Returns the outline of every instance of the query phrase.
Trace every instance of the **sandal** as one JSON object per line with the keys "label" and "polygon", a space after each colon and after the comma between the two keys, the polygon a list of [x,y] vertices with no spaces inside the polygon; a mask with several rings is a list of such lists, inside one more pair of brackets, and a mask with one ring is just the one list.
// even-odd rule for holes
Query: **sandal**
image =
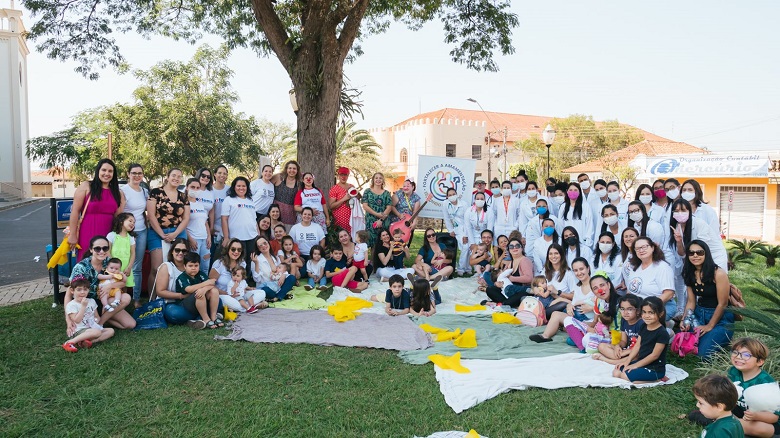
{"label": "sandal", "polygon": [[91,340],[87,339],[85,340],[83,340],[77,343],[77,346],[80,348],[92,348],[93,344]]}
{"label": "sandal", "polygon": [[208,321],[205,326],[205,328],[211,329],[215,329],[217,328],[217,324],[213,321]]}
{"label": "sandal", "polygon": [[214,321],[215,325],[220,328],[225,326],[225,325],[222,319],[218,318],[215,320]]}

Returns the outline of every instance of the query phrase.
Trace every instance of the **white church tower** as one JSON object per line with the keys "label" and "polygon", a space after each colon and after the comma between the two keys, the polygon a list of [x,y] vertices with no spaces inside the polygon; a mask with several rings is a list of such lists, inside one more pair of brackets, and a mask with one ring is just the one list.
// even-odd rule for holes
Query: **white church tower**
{"label": "white church tower", "polygon": [[[27,75],[27,56],[29,52],[24,35],[26,31],[22,22],[22,11],[15,9],[13,0],[0,0],[0,198],[10,199],[31,197],[30,164],[26,154],[26,144],[29,137]],[[5,1],[9,1],[9,7],[5,8]]]}

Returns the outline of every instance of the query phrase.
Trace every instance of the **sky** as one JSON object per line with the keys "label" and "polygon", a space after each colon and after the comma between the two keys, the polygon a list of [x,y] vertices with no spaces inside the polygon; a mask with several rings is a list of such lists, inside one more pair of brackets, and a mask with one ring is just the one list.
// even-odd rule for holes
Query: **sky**
{"label": "sky", "polygon": [[[479,110],[468,98],[476,99],[486,111],[565,117],[572,114],[592,115],[595,120],[614,119],[676,141],[682,141],[715,151],[734,152],[780,149],[780,33],[775,29],[780,15],[780,1],[671,1],[635,2],[599,0],[529,2],[514,0],[511,8],[521,21],[512,36],[515,54],[497,57],[499,73],[473,72],[451,61],[440,23],[430,23],[415,33],[395,23],[386,34],[371,36],[362,43],[365,54],[344,68],[352,86],[362,91],[365,118],[356,120],[360,128],[387,127],[420,113],[449,107]],[[30,136],[48,135],[67,126],[72,116],[87,108],[132,101],[131,93],[139,84],[130,74],[122,75],[103,69],[99,81],[89,81],[74,72],[75,63],[50,60],[29,41],[28,67]],[[236,108],[249,115],[292,124],[296,121],[288,99],[291,82],[276,58],[260,58],[250,50],[235,50],[228,63],[236,73],[231,83],[241,99]],[[133,34],[118,35],[119,45],[132,68],[145,69],[164,59],[189,60],[197,47],[159,37],[147,41]],[[211,35],[202,41],[213,46],[220,45],[220,38]],[[23,18],[28,29],[34,21],[26,10]]]}

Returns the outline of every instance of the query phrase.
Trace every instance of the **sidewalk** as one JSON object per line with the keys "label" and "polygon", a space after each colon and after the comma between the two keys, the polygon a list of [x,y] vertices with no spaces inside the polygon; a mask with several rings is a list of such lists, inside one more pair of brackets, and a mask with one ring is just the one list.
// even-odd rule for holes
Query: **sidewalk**
{"label": "sidewalk", "polygon": [[6,306],[45,297],[52,299],[53,291],[53,287],[46,276],[40,279],[4,286],[0,286],[0,306]]}
{"label": "sidewalk", "polygon": [[35,202],[43,200],[49,198],[29,198],[24,200],[13,201],[5,202],[7,201],[0,202],[0,211],[2,211],[22,206]]}

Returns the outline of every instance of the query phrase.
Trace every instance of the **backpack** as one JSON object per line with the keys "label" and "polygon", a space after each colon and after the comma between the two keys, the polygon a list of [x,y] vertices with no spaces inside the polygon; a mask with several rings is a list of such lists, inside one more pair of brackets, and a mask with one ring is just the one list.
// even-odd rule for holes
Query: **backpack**
{"label": "backpack", "polygon": [[697,332],[680,332],[674,335],[671,345],[671,349],[673,353],[677,353],[681,358],[689,354],[698,354],[698,346],[699,338]]}
{"label": "backpack", "polygon": [[535,297],[527,296],[521,302],[515,316],[520,320],[522,324],[531,327],[537,327],[546,324],[546,318],[545,307],[539,299]]}

